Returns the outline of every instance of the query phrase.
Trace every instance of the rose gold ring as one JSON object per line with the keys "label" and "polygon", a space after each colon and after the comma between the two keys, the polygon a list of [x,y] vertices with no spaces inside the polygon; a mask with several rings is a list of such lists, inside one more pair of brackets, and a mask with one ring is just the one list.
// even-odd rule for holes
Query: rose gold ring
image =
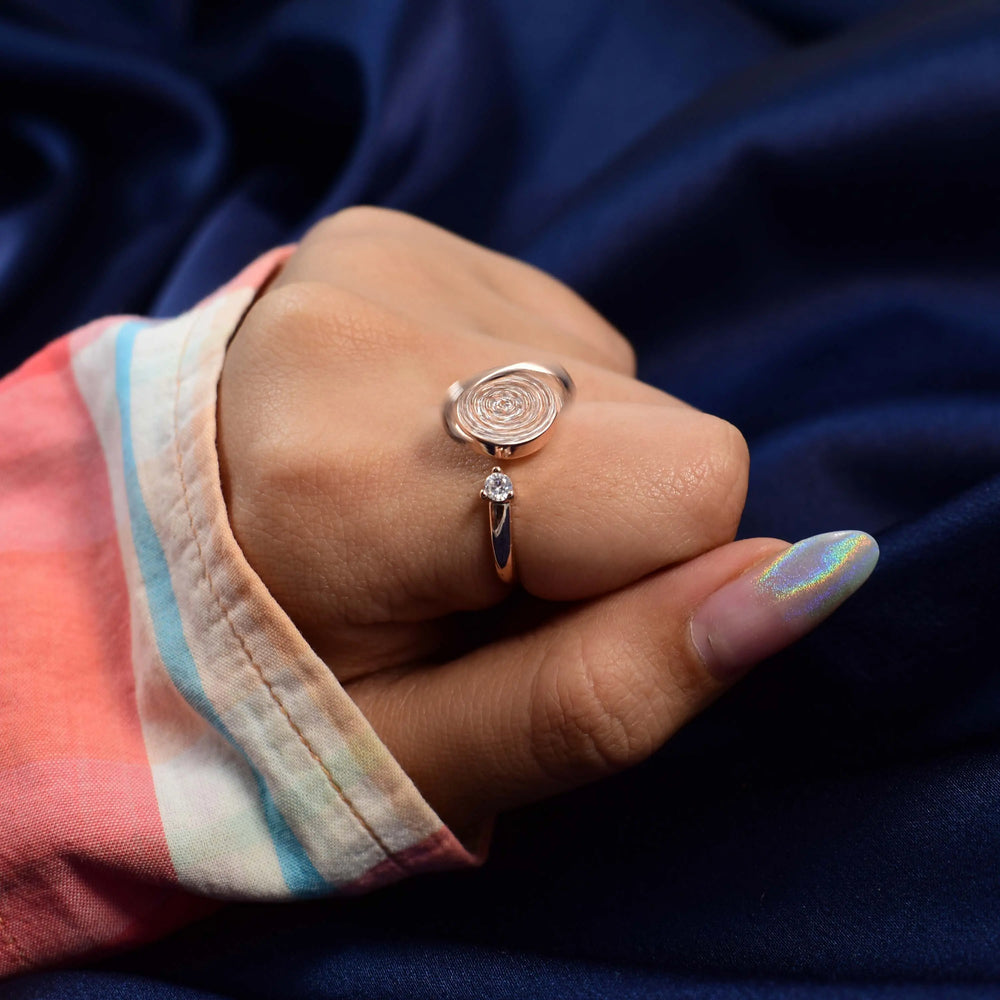
{"label": "rose gold ring", "polygon": [[[464,381],[457,381],[450,388],[442,409],[445,425],[451,436],[496,459],[512,459],[527,456],[539,450],[549,438],[558,414],[574,395],[574,383],[565,368],[527,362],[492,369]],[[512,481],[497,464],[486,478],[481,495],[489,504],[489,523],[495,570],[502,581],[511,582],[514,577],[510,507],[514,494]]]}

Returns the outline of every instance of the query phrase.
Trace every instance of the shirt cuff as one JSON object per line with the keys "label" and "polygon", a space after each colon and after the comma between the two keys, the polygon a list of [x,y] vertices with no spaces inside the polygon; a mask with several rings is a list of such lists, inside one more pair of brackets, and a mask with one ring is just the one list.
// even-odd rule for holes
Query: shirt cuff
{"label": "shirt cuff", "polygon": [[[108,454],[117,456],[111,479],[131,602],[138,707],[166,841],[179,883],[192,891],[226,899],[288,898],[363,891],[419,871],[481,864],[486,855],[490,828],[465,847],[431,809],[324,662],[312,650],[246,560],[232,533],[221,488],[216,441],[216,398],[227,345],[256,295],[278,271],[294,248],[282,247],[265,254],[190,312],[167,322],[131,320],[74,350],[75,373]],[[116,372],[113,399],[106,394],[108,366]]]}

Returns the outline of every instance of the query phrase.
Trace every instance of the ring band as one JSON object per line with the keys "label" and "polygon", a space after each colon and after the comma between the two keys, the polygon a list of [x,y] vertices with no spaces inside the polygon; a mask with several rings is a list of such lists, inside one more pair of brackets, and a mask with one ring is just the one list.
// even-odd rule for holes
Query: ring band
{"label": "ring band", "polygon": [[[445,425],[452,437],[496,459],[513,459],[533,454],[545,444],[552,432],[555,420],[562,408],[569,403],[575,392],[574,382],[564,368],[527,362],[492,369],[467,380],[454,382],[442,407]],[[489,502],[489,525],[495,570],[503,582],[511,582],[514,577],[510,503],[514,496],[513,483],[500,466],[494,466],[482,487],[481,496]]]}
{"label": "ring band", "polygon": [[514,495],[513,484],[498,465],[489,474],[480,495],[489,502],[489,521],[494,567],[501,580],[508,582],[513,581],[513,568],[510,520],[510,501]]}

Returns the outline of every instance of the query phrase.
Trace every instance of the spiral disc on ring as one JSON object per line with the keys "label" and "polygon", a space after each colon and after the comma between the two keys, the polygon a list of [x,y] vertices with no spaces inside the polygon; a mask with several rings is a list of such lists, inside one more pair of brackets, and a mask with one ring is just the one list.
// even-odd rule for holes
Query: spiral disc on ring
{"label": "spiral disc on ring", "polygon": [[471,437],[507,447],[517,446],[535,439],[549,428],[560,410],[562,401],[550,382],[528,371],[511,373],[473,386],[465,390],[457,400],[455,411],[455,419],[460,428]]}
{"label": "spiral disc on ring", "polygon": [[443,406],[444,423],[452,437],[471,444],[494,458],[513,458],[531,454],[542,447],[559,412],[572,399],[575,389],[573,381],[565,369],[558,365],[546,366],[531,361],[487,371],[475,377],[452,385]]}

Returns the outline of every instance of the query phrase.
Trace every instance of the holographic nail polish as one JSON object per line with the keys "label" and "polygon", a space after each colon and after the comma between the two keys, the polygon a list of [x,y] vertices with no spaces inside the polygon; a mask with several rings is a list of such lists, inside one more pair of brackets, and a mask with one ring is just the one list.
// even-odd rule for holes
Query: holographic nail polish
{"label": "holographic nail polish", "polygon": [[836,531],[801,540],[761,568],[753,568],[713,593],[696,611],[691,622],[691,638],[708,669],[722,680],[733,680],[759,661],[778,651],[815,627],[861,586],[873,571],[880,551],[873,537],[860,531]]}

